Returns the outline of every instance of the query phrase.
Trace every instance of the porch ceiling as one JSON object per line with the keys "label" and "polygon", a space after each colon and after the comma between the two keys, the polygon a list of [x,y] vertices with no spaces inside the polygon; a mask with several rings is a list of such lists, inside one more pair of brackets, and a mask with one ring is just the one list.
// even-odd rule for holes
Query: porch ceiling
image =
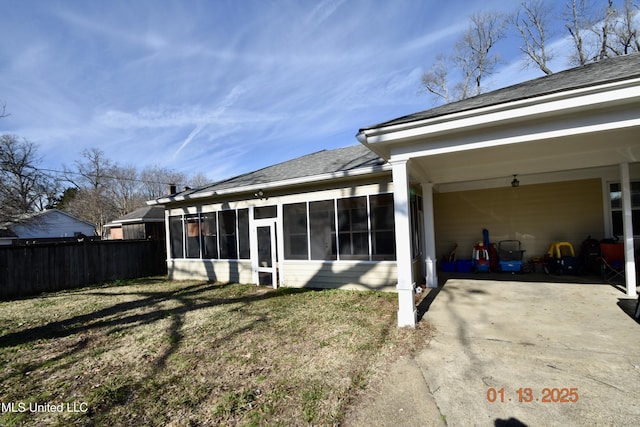
{"label": "porch ceiling", "polygon": [[523,175],[545,173],[614,165],[627,162],[631,163],[640,161],[640,127],[629,128],[529,141],[517,143],[424,155],[411,158],[411,169],[417,172],[420,178],[435,184],[450,183],[505,177],[510,179],[513,174]]}
{"label": "porch ceiling", "polygon": [[614,89],[601,90],[591,89],[569,95],[556,93],[551,99],[530,100],[427,120],[421,123],[412,123],[362,131],[358,138],[367,146],[389,161],[409,161],[410,172],[420,179],[435,184],[441,184],[532,174],[600,167],[640,161],[640,81],[636,81]]}

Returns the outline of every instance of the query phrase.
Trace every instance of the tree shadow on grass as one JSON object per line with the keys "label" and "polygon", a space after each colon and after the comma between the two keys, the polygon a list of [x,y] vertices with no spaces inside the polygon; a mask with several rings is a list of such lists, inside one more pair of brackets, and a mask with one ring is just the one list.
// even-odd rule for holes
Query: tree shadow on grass
{"label": "tree shadow on grass", "polygon": [[[218,306],[229,305],[232,311],[240,311],[247,314],[247,321],[230,326],[225,334],[208,343],[211,348],[216,348],[248,332],[258,324],[268,319],[268,314],[256,312],[253,303],[294,294],[309,292],[314,290],[285,288],[275,289],[261,289],[248,295],[234,295],[232,289],[227,293],[224,288],[231,288],[234,284],[200,283],[169,291],[151,292],[128,292],[123,288],[122,292],[102,291],[98,288],[82,294],[109,297],[121,295],[139,296],[137,300],[118,303],[106,308],[5,335],[0,337],[0,348],[35,344],[39,341],[55,341],[56,339],[77,336],[76,340],[62,342],[63,351],[54,356],[37,362],[20,364],[1,378],[0,383],[13,378],[18,379],[52,365],[57,371],[71,368],[79,359],[93,357],[91,344],[94,339],[127,332],[136,328],[162,320],[169,320],[168,326],[164,329],[165,345],[161,345],[151,357],[147,366],[140,366],[146,373],[138,377],[115,375],[111,372],[101,373],[98,382],[90,388],[82,398],[90,404],[88,413],[77,416],[87,417],[95,423],[109,422],[110,413],[114,408],[131,403],[138,394],[154,393],[154,387],[164,387],[167,381],[171,382],[177,380],[171,376],[164,380],[161,375],[166,369],[171,356],[177,353],[187,336],[184,330],[187,314],[200,310]],[[137,417],[142,417],[139,424],[145,424],[144,411],[139,412],[134,411],[132,421]],[[220,291],[230,297],[215,295],[215,291]],[[199,400],[193,404],[201,404]]]}
{"label": "tree shadow on grass", "polygon": [[[270,290],[245,296],[212,298],[205,293],[226,288],[234,284],[220,284],[200,283],[171,291],[149,292],[127,292],[119,293],[94,291],[81,293],[85,295],[112,297],[120,295],[141,296],[137,300],[118,303],[99,310],[0,336],[0,348],[18,346],[44,340],[52,340],[94,331],[101,330],[100,334],[111,335],[120,333],[167,318],[172,319],[166,331],[169,347],[155,358],[153,373],[157,373],[164,368],[168,359],[179,347],[184,338],[183,332],[184,318],[187,313],[217,306],[239,304],[248,305],[255,302],[279,297],[293,293],[307,292],[311,289],[294,289]],[[37,364],[25,365],[9,377],[25,373],[64,359],[85,349],[91,339],[85,336],[62,353]],[[261,318],[257,318],[249,325],[238,328],[219,340],[227,340],[248,330]],[[167,303],[179,305],[166,308]],[[67,295],[69,299],[74,295]],[[8,378],[1,378],[2,382]]]}

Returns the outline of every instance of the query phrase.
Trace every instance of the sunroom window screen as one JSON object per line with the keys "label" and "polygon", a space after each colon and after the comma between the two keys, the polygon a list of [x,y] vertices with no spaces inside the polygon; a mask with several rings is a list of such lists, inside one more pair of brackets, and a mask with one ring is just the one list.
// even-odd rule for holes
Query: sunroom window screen
{"label": "sunroom window screen", "polygon": [[184,237],[183,230],[182,217],[178,216],[170,216],[169,219],[169,234],[170,242],[171,258],[183,258],[183,241]]}
{"label": "sunroom window screen", "polygon": [[250,259],[250,250],[249,227],[249,218],[248,209],[238,209],[238,234],[239,256],[240,259]]}
{"label": "sunroom window screen", "polygon": [[375,260],[395,260],[395,236],[393,194],[383,194],[381,195],[375,195],[370,197],[372,243],[372,258]]}
{"label": "sunroom window screen", "polygon": [[283,206],[283,214],[285,257],[287,259],[308,259],[307,232],[307,222],[306,203],[297,203]]}
{"label": "sunroom window screen", "polygon": [[200,221],[198,215],[193,215],[185,217],[186,225],[187,236],[186,245],[186,258],[200,258]]}
{"label": "sunroom window screen", "polygon": [[337,260],[336,239],[335,214],[334,200],[322,201],[309,203],[309,221],[310,237],[311,259],[316,260]]}
{"label": "sunroom window screen", "polygon": [[215,212],[203,214],[201,218],[202,226],[202,257],[207,258],[214,259],[218,258],[217,241],[217,216]]}
{"label": "sunroom window screen", "polygon": [[237,259],[236,232],[236,210],[227,210],[219,212],[219,222],[218,227],[220,248],[219,246],[220,255],[220,259]]}
{"label": "sunroom window screen", "polygon": [[338,239],[340,258],[345,260],[352,259],[369,259],[368,215],[367,208],[367,197],[353,197],[355,198],[340,199],[337,201],[338,211]]}

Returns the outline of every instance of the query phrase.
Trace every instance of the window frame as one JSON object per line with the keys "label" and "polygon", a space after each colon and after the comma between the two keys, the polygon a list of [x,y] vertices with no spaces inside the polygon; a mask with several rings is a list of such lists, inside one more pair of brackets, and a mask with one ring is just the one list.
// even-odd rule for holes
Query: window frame
{"label": "window frame", "polygon": [[[622,189],[622,185],[620,181],[612,181],[607,183],[609,217],[612,236],[624,236],[623,222]],[[631,211],[634,237],[640,237],[640,180],[630,180],[631,200]],[[613,194],[619,194],[619,196],[614,198]],[[618,187],[614,190],[614,186]]]}
{"label": "window frame", "polygon": [[[308,202],[297,202],[295,203],[283,204],[282,214],[283,220],[284,255],[284,259],[291,260],[309,260],[309,229],[308,206]],[[294,251],[302,248],[303,246],[305,250],[295,254]],[[304,246],[297,241],[304,238]],[[304,213],[299,210],[304,206]],[[297,219],[293,222],[290,222],[293,218]],[[299,220],[304,219],[304,224]],[[295,224],[299,226],[294,228]],[[302,228],[298,227],[302,224]]]}
{"label": "window frame", "polygon": [[[396,261],[397,255],[395,244],[395,211],[392,192],[332,198],[302,202],[287,203],[283,204],[284,260],[291,261]],[[307,251],[306,256],[292,256],[290,242],[292,234],[289,229],[287,213],[288,207],[293,205],[304,205],[306,210],[306,235]],[[387,204],[388,210],[385,215],[390,215],[386,224],[392,227],[382,229],[373,224],[374,219],[372,211],[374,202],[388,196],[391,203]],[[393,247],[393,253],[382,253],[377,251],[375,239],[379,233],[389,233],[387,237],[391,239],[389,245]],[[314,222],[323,214],[320,210],[314,211],[313,207],[325,204],[325,213],[332,216],[321,222]],[[316,231],[324,229],[328,234],[317,240],[313,240]],[[323,252],[318,247],[325,245],[324,257],[317,254]],[[348,249],[349,254],[339,249],[341,244]],[[366,248],[366,253],[358,253],[358,248]],[[344,240],[348,235],[348,241]],[[331,247],[327,248],[328,243]]]}
{"label": "window frame", "polygon": [[[226,260],[231,261],[250,260],[251,255],[250,238],[250,217],[248,208],[242,209],[231,209],[193,213],[185,213],[169,216],[169,251],[170,259]],[[189,252],[189,239],[194,237],[194,231],[198,236],[198,255]],[[231,254],[222,253],[221,249],[224,242],[229,242],[228,238],[232,238],[232,244],[226,249],[232,249]],[[214,237],[210,242],[215,244],[214,251],[207,251],[205,237]],[[233,212],[233,224],[227,224],[220,220],[225,217],[229,220]],[[221,233],[221,225],[225,227],[225,233]],[[206,227],[207,223],[214,227]],[[233,233],[229,232],[233,227]]]}

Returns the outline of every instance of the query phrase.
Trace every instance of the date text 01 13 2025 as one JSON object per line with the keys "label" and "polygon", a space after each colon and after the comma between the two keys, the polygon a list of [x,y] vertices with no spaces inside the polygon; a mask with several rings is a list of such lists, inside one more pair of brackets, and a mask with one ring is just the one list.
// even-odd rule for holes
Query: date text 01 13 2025
{"label": "date text 01 13 2025", "polygon": [[524,402],[526,403],[536,401],[547,403],[574,403],[578,401],[579,397],[577,388],[543,388],[540,394],[536,394],[532,388],[521,388],[517,389],[512,400],[502,387],[498,389],[492,387],[487,390],[487,400],[491,403],[497,402],[501,403],[511,401]]}

